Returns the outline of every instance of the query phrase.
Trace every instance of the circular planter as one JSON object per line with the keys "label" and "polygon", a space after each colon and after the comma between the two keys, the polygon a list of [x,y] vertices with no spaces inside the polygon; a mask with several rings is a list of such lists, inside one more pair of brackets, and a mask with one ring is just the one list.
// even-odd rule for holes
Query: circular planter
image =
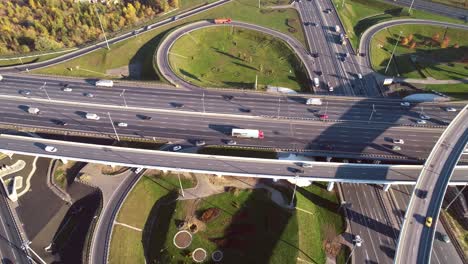
{"label": "circular planter", "polygon": [[177,248],[182,249],[189,247],[192,241],[192,236],[189,231],[183,230],[178,232],[174,235],[173,242],[173,243]]}
{"label": "circular planter", "polygon": [[203,262],[206,259],[207,255],[207,251],[202,248],[198,248],[194,250],[192,254],[192,257],[195,262],[199,263]]}

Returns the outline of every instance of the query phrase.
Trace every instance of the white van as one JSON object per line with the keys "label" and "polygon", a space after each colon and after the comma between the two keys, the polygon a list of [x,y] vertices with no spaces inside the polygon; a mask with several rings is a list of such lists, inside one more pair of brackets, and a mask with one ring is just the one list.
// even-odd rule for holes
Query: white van
{"label": "white van", "polygon": [[3,79],[3,76],[1,74],[0,76],[0,81],[4,80]]}
{"label": "white van", "polygon": [[86,119],[97,120],[101,119],[100,118],[97,114],[93,113],[87,113],[86,115]]}
{"label": "white van", "polygon": [[113,87],[113,81],[111,80],[98,80],[95,84],[95,86],[109,87]]}
{"label": "white van", "polygon": [[340,31],[340,27],[337,25],[335,25],[335,30],[338,34]]}
{"label": "white van", "polygon": [[322,105],[322,102],[320,98],[309,98],[306,103],[308,105]]}
{"label": "white van", "polygon": [[32,114],[36,115],[40,113],[40,112],[39,108],[31,107],[28,108],[28,113],[31,114]]}

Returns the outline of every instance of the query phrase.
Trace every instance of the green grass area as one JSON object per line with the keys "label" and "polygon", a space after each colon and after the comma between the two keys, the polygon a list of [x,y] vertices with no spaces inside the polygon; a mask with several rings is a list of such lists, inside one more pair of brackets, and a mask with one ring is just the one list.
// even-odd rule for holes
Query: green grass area
{"label": "green grass area", "polygon": [[335,5],[341,20],[349,37],[350,41],[354,48],[358,48],[360,38],[362,33],[371,26],[381,22],[396,19],[407,18],[424,19],[428,19],[440,21],[444,21],[454,23],[462,23],[462,21],[418,10],[413,10],[411,16],[407,16],[407,8],[403,8],[398,6],[389,4],[381,1],[375,0],[371,1],[365,0],[348,0],[344,1],[345,5],[342,6],[343,0],[333,0],[334,5]]}
{"label": "green grass area", "polygon": [[[58,57],[63,55],[67,53],[68,52],[64,52],[64,53],[53,54],[45,55],[39,55],[32,57],[20,59],[2,60],[0,60],[0,67],[12,66],[25,64],[29,63],[33,63],[40,62]],[[15,56],[19,56],[21,55],[17,55]]]}
{"label": "green grass area", "polygon": [[[468,38],[466,38],[468,31],[459,29],[454,29],[436,26],[422,25],[404,25],[387,28],[377,33],[372,40],[370,55],[373,68],[377,71],[390,76],[401,76],[411,78],[457,79],[468,77]],[[395,56],[390,65],[390,66],[385,74],[385,69],[401,30],[403,33],[395,51]],[[448,39],[448,42],[444,42],[444,38]],[[407,44],[401,42],[403,41],[407,42]]]}
{"label": "green grass area", "polygon": [[468,255],[468,230],[465,229],[455,217],[453,214],[453,212],[442,210],[442,213],[445,217],[448,223],[451,228],[451,230],[456,237],[456,238],[466,255]]}
{"label": "green grass area", "polygon": [[227,87],[249,89],[255,89],[255,80],[258,75],[258,89],[265,89],[269,85],[285,87],[300,91],[307,89],[307,76],[300,60],[289,46],[280,40],[268,35],[259,32],[235,27],[226,26],[222,27],[200,29],[182,37],[174,43],[169,56],[171,67],[179,76],[187,81],[199,86],[210,87]]}
{"label": "green grass area", "polygon": [[[298,257],[309,263],[326,263],[325,245],[331,243],[338,235],[344,231],[344,222],[342,217],[338,212],[339,202],[335,193],[326,191],[326,186],[320,183],[304,188],[298,188],[297,197],[297,206],[301,210],[291,210],[282,208],[271,201],[269,192],[263,189],[247,190],[241,190],[237,189],[217,195],[208,197],[198,203],[191,201],[179,201],[167,210],[158,214],[164,219],[165,226],[158,223],[149,248],[151,253],[150,260],[156,263],[163,263],[168,260],[175,262],[187,260],[190,252],[199,247],[204,248],[209,254],[218,249],[222,250],[225,257],[222,263],[296,263]],[[177,232],[176,223],[184,221],[187,227],[196,222],[198,230],[193,236],[192,244],[185,250],[179,250],[173,244],[173,237]],[[193,214],[200,218],[201,214],[211,208],[219,209],[219,216],[205,223],[193,220]],[[338,263],[344,263],[346,254],[338,243],[336,254],[338,258]],[[290,189],[286,196],[292,195]]]}
{"label": "green grass area", "polygon": [[[468,2],[465,0],[430,0],[431,1],[430,2],[440,3],[446,5],[455,7],[459,8],[468,9]],[[426,0],[428,2],[429,0]]]}
{"label": "green grass area", "polygon": [[145,263],[144,250],[143,252],[142,236],[141,232],[125,227],[117,225],[114,225],[111,239],[109,259],[108,258],[109,263],[117,264],[138,263]]}
{"label": "green grass area", "polygon": [[456,99],[463,100],[468,100],[468,84],[450,84],[448,85],[444,84],[439,84],[435,85],[425,85],[425,88],[429,90],[434,90],[442,93],[452,97]]}
{"label": "green grass area", "polygon": [[[143,228],[150,213],[156,201],[170,192],[179,188],[179,185],[177,176],[171,173],[167,174],[160,172],[155,172],[149,171],[138,183],[129,195],[119,212],[117,217],[117,221],[123,223],[139,228]],[[193,179],[181,177],[182,184],[184,188],[189,188],[195,185]]]}
{"label": "green grass area", "polygon": [[255,149],[247,149],[235,147],[210,146],[201,148],[198,152],[199,154],[218,155],[227,156],[248,157],[255,158],[276,159],[277,157],[277,153],[271,150]]}
{"label": "green grass area", "polygon": [[[101,49],[76,59],[72,60],[50,67],[38,70],[33,72],[47,74],[84,77],[113,78],[119,78],[122,76],[112,75],[107,75],[107,70],[119,68],[141,68],[141,74],[135,76],[130,74],[129,79],[156,80],[161,80],[153,68],[153,56],[158,45],[165,34],[173,28],[190,22],[205,19],[211,19],[219,17],[230,17],[237,20],[254,23],[274,29],[289,34],[305,44],[304,36],[297,12],[293,9],[281,10],[257,9],[258,1],[254,0],[236,0],[227,4],[210,10],[189,18],[178,20],[168,25],[145,33],[139,34],[135,37],[125,41],[112,45],[110,51],[106,49]],[[289,18],[290,24],[286,23]]]}
{"label": "green grass area", "polygon": [[[148,171],[146,175],[141,178],[127,198],[121,208],[117,216],[117,222],[124,223],[143,230],[147,221],[151,213],[154,213],[154,207],[156,202],[165,196],[179,188],[179,183],[176,175],[172,174],[165,174],[155,171]],[[144,263],[144,249],[142,241],[142,233],[126,227],[115,225],[111,241],[109,256],[109,263]],[[193,178],[181,177],[182,185],[185,188],[191,188],[196,184]]]}

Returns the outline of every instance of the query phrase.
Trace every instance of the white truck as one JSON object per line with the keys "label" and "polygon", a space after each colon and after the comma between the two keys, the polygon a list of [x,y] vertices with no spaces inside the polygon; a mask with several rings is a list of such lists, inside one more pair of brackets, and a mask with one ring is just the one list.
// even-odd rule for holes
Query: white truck
{"label": "white truck", "polygon": [[306,101],[306,105],[322,105],[322,102],[320,98],[310,98]]}
{"label": "white truck", "polygon": [[264,134],[263,131],[259,130],[249,129],[232,129],[232,137],[247,138],[255,138],[262,139],[264,138]]}
{"label": "white truck", "polygon": [[340,27],[337,25],[335,25],[334,30],[335,28],[335,32],[339,33],[340,31]]}
{"label": "white truck", "polygon": [[95,86],[108,87],[113,87],[113,81],[111,80],[98,80],[97,82],[96,80]]}
{"label": "white truck", "polygon": [[4,80],[3,79],[3,76],[1,74],[0,76],[0,81]]}
{"label": "white truck", "polygon": [[36,115],[40,113],[40,110],[38,108],[32,107],[28,107],[28,110],[27,110],[29,114],[32,114]]}
{"label": "white truck", "polygon": [[320,78],[315,77],[314,80],[314,85],[317,89],[318,88],[320,84],[319,79]]}

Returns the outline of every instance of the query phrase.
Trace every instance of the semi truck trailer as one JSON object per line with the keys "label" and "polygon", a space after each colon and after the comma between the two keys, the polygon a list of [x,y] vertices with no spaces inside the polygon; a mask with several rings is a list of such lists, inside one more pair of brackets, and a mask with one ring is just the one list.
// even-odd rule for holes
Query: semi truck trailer
{"label": "semi truck trailer", "polygon": [[249,129],[232,129],[232,137],[247,138],[255,138],[262,139],[264,138],[264,134],[263,131],[259,130]]}
{"label": "semi truck trailer", "polygon": [[113,81],[111,80],[98,80],[95,84],[95,86],[109,87],[113,87]]}
{"label": "semi truck trailer", "polygon": [[230,18],[216,18],[218,19],[214,19],[214,23],[217,24],[228,24],[232,22],[232,19]]}

